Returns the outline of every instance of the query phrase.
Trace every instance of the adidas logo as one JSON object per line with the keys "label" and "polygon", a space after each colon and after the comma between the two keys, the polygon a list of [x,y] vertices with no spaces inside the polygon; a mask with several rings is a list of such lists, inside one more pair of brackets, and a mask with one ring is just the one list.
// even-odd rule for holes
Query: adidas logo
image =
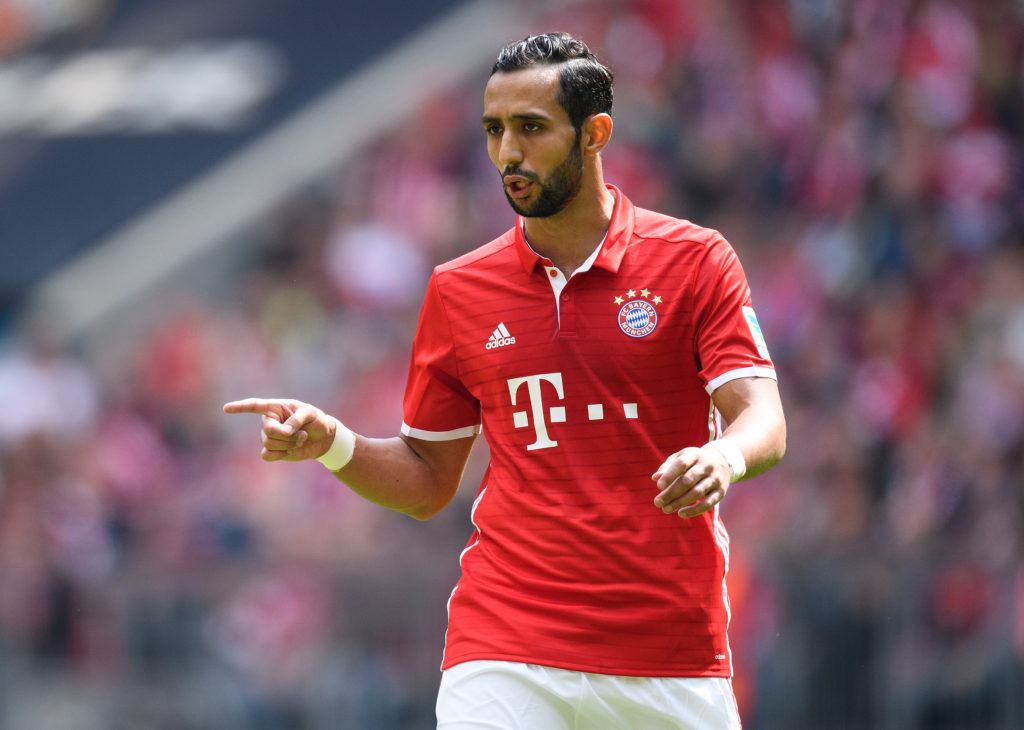
{"label": "adidas logo", "polygon": [[509,332],[504,323],[500,323],[491,335],[485,345],[488,350],[515,344],[516,340]]}

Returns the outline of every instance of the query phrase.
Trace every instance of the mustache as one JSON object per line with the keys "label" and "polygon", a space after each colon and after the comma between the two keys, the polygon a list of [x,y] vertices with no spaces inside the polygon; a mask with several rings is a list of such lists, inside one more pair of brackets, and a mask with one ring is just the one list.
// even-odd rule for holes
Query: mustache
{"label": "mustache", "polygon": [[539,183],[539,177],[537,174],[523,170],[518,166],[514,166],[508,165],[501,173],[502,180],[503,179],[509,176],[516,176]]}

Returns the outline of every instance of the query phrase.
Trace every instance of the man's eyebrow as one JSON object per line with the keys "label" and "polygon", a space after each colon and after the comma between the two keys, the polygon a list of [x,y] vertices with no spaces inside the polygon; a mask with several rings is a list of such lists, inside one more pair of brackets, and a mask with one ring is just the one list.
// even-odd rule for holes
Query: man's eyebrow
{"label": "man's eyebrow", "polygon": [[[511,121],[550,121],[550,116],[540,113],[534,113],[532,114],[517,114],[509,116],[507,119]],[[482,123],[485,124],[501,122],[503,118],[487,115],[482,116]]]}

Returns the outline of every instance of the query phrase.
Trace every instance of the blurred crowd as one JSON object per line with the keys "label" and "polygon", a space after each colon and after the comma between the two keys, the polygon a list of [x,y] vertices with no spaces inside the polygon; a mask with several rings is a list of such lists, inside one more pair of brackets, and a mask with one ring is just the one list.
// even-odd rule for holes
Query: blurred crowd
{"label": "blurred crowd", "polygon": [[[605,156],[606,176],[636,203],[720,229],[740,253],[778,372],[789,425],[789,454],[772,472],[732,487],[722,510],[733,541],[730,581],[737,693],[747,729],[1008,730],[1024,726],[1024,5],[1013,0],[594,0],[549,15],[545,27],[580,34],[616,72],[615,136]],[[142,327],[112,325],[72,345],[52,337],[44,315],[23,317],[5,334],[0,365],[0,728],[413,729],[431,727],[448,596],[469,531],[469,504],[487,458],[480,443],[455,503],[424,524],[363,503],[316,464],[263,464],[256,420],[221,415],[223,401],[253,395],[284,395],[317,403],[368,436],[396,433],[412,334],[430,266],[490,240],[513,222],[478,126],[484,67],[477,84],[455,89],[272,214],[218,261],[182,277],[134,313]]]}

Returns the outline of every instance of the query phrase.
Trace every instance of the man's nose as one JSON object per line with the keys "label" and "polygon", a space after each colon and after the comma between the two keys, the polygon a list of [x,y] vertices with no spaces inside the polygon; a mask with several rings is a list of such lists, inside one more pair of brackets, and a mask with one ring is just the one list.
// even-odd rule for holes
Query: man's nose
{"label": "man's nose", "polygon": [[523,160],[522,148],[516,135],[506,132],[502,134],[498,149],[498,167],[502,169],[509,167],[514,167],[519,165]]}

